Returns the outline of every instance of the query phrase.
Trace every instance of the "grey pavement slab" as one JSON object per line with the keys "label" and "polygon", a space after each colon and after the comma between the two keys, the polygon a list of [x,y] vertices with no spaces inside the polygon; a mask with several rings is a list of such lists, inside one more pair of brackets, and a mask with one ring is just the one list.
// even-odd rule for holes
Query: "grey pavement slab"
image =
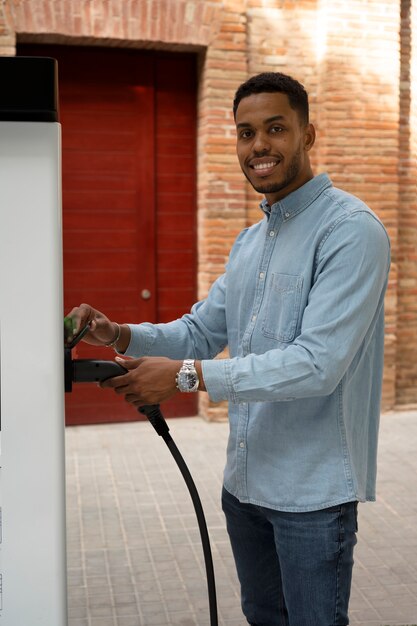
{"label": "grey pavement slab", "polygon": [[[148,422],[66,428],[67,468],[68,585],[69,626],[209,626],[209,617],[205,569],[198,527],[192,503],[183,479],[167,447]],[[377,502],[360,505],[358,545],[356,549],[351,606],[351,624],[365,626],[394,626],[417,625],[417,412],[392,412],[381,417]],[[171,434],[190,470],[199,492],[209,529],[215,572],[220,626],[244,626],[245,620],[241,615],[238,583],[220,504],[222,477],[228,431],[228,423],[208,423],[198,417],[169,420]]]}

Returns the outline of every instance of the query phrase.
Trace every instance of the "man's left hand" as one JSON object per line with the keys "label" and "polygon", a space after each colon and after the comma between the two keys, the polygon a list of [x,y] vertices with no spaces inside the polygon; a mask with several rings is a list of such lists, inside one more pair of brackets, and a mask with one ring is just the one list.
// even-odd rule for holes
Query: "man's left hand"
{"label": "man's left hand", "polygon": [[112,388],[117,393],[125,396],[125,400],[137,407],[148,405],[158,404],[172,397],[178,390],[176,386],[176,376],[182,365],[182,361],[172,360],[165,357],[142,357],[138,359],[124,359],[116,357],[118,364],[128,370],[126,374],[111,378],[101,383],[101,387]]}

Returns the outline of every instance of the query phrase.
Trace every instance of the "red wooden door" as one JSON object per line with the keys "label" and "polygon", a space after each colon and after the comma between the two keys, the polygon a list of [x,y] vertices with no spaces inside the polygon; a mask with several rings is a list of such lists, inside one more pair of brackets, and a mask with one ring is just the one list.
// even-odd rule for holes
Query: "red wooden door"
{"label": "red wooden door", "polygon": [[[118,322],[169,321],[188,311],[195,299],[196,234],[195,229],[195,65],[193,55],[165,55],[130,50],[47,46],[20,46],[18,54],[48,55],[58,59],[62,148],[64,261],[64,311],[82,302],[88,302]],[[66,398],[67,424],[138,420],[140,416],[133,408],[112,392],[93,385],[77,384]],[[162,407],[165,416],[194,415],[197,409],[195,396],[178,395]],[[78,358],[113,358],[112,350],[81,345],[77,349]]]}

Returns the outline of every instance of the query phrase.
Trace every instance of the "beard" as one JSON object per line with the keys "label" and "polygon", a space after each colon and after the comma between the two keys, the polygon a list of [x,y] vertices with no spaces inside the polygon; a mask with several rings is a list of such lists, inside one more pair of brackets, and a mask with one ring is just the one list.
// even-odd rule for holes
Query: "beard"
{"label": "beard", "polygon": [[302,165],[301,160],[302,150],[301,145],[293,156],[288,166],[285,170],[281,181],[267,183],[265,180],[265,183],[260,182],[255,185],[253,182],[245,172],[243,172],[246,177],[252,186],[257,192],[265,195],[280,192],[292,183],[300,173]]}

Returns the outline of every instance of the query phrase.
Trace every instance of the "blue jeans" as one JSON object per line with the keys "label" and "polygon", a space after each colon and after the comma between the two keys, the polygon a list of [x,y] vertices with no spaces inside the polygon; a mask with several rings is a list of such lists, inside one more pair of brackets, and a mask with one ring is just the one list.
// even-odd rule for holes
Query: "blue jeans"
{"label": "blue jeans", "polygon": [[349,624],[348,612],[353,562],[353,549],[356,544],[357,518],[357,502],[351,502],[322,510],[303,513],[288,513],[250,504],[242,504],[223,488],[222,503],[241,588],[242,611],[251,626],[343,626]]}

